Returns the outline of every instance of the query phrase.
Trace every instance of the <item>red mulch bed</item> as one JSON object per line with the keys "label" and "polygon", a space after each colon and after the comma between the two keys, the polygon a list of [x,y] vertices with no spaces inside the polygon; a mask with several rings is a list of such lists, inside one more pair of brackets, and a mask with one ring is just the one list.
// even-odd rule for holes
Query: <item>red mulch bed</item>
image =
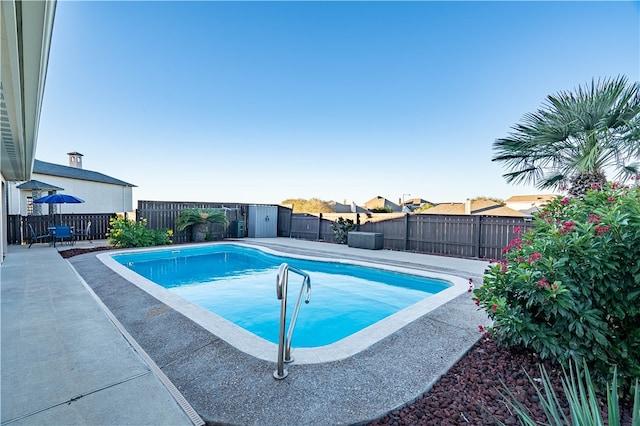
{"label": "red mulch bed", "polygon": [[[528,351],[509,349],[504,348],[489,340],[481,340],[425,394],[413,403],[372,422],[366,426],[396,425],[401,426],[427,425],[432,426],[463,425],[494,425],[498,424],[515,425],[521,424],[517,416],[500,395],[504,390],[503,382],[530,411],[533,419],[540,425],[548,424],[534,387],[526,376],[525,371],[534,379],[540,378],[539,364],[543,364],[559,397],[564,395],[561,384],[562,368],[547,362],[543,362],[534,354]],[[620,403],[621,424],[625,426],[631,426],[632,404],[626,400]],[[605,422],[607,425],[606,397],[599,397]],[[562,403],[565,409],[569,406],[566,401]]]}
{"label": "red mulch bed", "polygon": [[110,250],[114,247],[106,246],[99,246],[101,247],[85,248],[76,248],[58,251],[63,258],[69,258],[78,255],[92,252]]}

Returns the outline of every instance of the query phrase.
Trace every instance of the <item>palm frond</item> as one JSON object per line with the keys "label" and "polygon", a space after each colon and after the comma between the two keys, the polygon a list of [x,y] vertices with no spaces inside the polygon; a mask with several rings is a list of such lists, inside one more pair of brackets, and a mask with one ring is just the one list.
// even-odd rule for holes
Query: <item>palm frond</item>
{"label": "palm frond", "polygon": [[520,123],[515,124],[507,137],[496,140],[493,145],[494,153],[492,160],[503,164],[508,171],[503,177],[510,183],[535,183],[537,187],[546,188],[558,183],[556,176],[559,170],[563,178],[577,174],[597,174],[608,168],[624,175],[624,165],[640,161],[640,83],[628,83],[627,77],[619,76],[615,78],[593,79],[589,84],[548,96],[538,110],[524,115]]}
{"label": "palm frond", "polygon": [[188,227],[194,225],[210,223],[217,223],[226,226],[228,225],[228,220],[223,209],[213,209],[191,208],[181,210],[176,219],[176,229],[179,231],[183,231]]}

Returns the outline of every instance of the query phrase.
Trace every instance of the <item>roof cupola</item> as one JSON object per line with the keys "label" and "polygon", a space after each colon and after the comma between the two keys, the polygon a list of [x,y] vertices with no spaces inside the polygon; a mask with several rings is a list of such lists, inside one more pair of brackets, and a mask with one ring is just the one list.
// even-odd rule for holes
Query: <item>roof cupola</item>
{"label": "roof cupola", "polygon": [[82,154],[78,152],[70,152],[66,154],[69,156],[69,166],[77,168],[82,169],[82,160],[83,154]]}

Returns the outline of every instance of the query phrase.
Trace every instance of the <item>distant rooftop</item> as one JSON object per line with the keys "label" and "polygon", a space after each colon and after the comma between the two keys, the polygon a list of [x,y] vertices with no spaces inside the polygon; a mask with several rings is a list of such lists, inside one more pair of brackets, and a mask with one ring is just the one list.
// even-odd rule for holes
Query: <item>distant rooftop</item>
{"label": "distant rooftop", "polygon": [[36,180],[31,180],[16,186],[17,189],[26,190],[38,190],[57,191],[61,191],[65,189],[60,187],[49,184]]}
{"label": "distant rooftop", "polygon": [[[475,215],[498,216],[528,216],[527,214],[502,205],[499,203],[492,200],[484,199],[470,201],[470,214]],[[422,212],[424,214],[467,215],[465,203],[455,203],[441,203]]]}
{"label": "distant rooftop", "polygon": [[64,166],[62,165],[35,160],[34,162],[33,173],[54,176],[63,177],[81,180],[91,181],[131,187],[136,187],[136,185],[114,178],[98,172],[83,169],[75,167]]}
{"label": "distant rooftop", "polygon": [[547,202],[552,200],[559,195],[553,194],[540,194],[538,195],[519,195],[508,198],[505,202],[509,203],[510,202]]}

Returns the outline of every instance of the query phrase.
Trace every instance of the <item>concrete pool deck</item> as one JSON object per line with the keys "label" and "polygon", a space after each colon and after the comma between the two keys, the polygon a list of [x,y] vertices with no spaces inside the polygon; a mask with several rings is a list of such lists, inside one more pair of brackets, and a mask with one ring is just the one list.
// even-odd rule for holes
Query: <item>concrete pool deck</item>
{"label": "concrete pool deck", "polygon": [[[149,358],[150,368],[143,356],[136,368],[152,373],[140,375],[158,380],[152,367],[156,366],[204,421],[211,424],[260,425],[268,424],[293,425],[363,424],[415,399],[426,391],[478,341],[477,324],[487,324],[486,316],[475,308],[469,293],[462,294],[359,353],[342,360],[324,363],[288,366],[289,376],[280,382],[272,377],[276,362],[256,358],[240,351],[140,289],[105,266],[94,253],[77,256],[66,261],[59,256],[39,256],[23,247],[11,247],[2,269],[2,424],[21,416],[17,414],[5,415],[5,407],[22,406],[21,413],[24,423],[59,423],[51,410],[38,411],[38,417],[24,417],[44,405],[27,392],[30,386],[38,386],[38,381],[21,384],[24,389],[19,395],[5,390],[5,384],[20,380],[7,372],[15,369],[32,372],[21,358],[5,359],[5,350],[13,345],[40,346],[40,336],[16,335],[16,319],[37,293],[33,292],[21,298],[7,297],[25,279],[8,272],[18,258],[29,258],[31,262],[49,263],[75,271],[73,279],[68,276],[64,285],[72,287],[78,295],[72,310],[96,310],[100,304],[89,295],[94,292],[116,320]],[[380,263],[447,274],[479,283],[488,262],[384,250],[373,251],[326,243],[279,238],[275,239],[241,239],[243,243],[262,245],[286,253]],[[190,420],[174,400],[167,403],[161,386],[153,386],[162,397],[146,392],[115,392],[110,410],[100,409],[104,415],[89,422],[97,424],[188,424]],[[104,350],[100,345],[86,344],[96,337],[86,329],[72,336],[56,334],[50,337],[64,347],[72,347],[90,362],[101,363]],[[138,353],[129,347],[129,351],[113,353],[101,374],[112,379]],[[157,416],[144,421],[121,421],[148,404],[161,405],[167,416],[159,422]],[[38,280],[44,291],[52,295],[60,284],[51,274],[41,274]],[[63,386],[65,378],[46,368],[29,373]],[[98,398],[81,398],[76,401],[70,398],[68,406],[82,413],[81,403],[105,404]],[[94,323],[117,334],[117,328],[104,316],[90,319]],[[44,303],[38,308],[52,310],[51,303]],[[51,321],[46,318],[33,318],[30,322]],[[61,315],[54,310],[52,317]]]}
{"label": "concrete pool deck", "polygon": [[[145,361],[140,352],[133,349],[71,266],[57,251],[69,246],[52,247],[47,244],[35,244],[31,247],[11,245],[0,269],[1,316],[1,393],[0,420],[2,425],[29,425],[40,424],[63,425],[103,424],[118,425],[189,425],[194,424],[167,389],[172,386],[163,384],[153,365]],[[102,245],[97,241],[90,246]],[[78,242],[77,247],[82,247],[84,243]]]}

